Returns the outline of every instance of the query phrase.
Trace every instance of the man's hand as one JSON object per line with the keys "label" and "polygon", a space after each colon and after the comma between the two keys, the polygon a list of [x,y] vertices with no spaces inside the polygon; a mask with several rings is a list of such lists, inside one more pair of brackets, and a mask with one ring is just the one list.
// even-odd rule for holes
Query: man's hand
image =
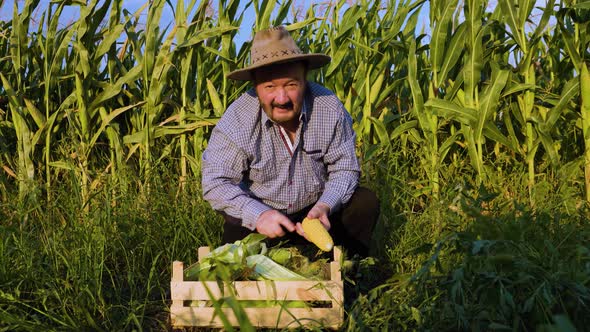
{"label": "man's hand", "polygon": [[[330,207],[326,204],[321,202],[317,202],[308,213],[306,217],[309,219],[319,219],[327,231],[331,228],[331,225],[328,216],[330,211]],[[304,237],[309,240],[305,234],[302,227],[301,222],[298,222],[295,226],[298,234]]]}
{"label": "man's hand", "polygon": [[284,230],[285,228],[288,232],[292,232],[296,230],[295,225],[283,214],[276,210],[269,210],[262,213],[259,217],[256,222],[256,230],[261,234],[265,235],[270,238],[282,237],[286,234]]}

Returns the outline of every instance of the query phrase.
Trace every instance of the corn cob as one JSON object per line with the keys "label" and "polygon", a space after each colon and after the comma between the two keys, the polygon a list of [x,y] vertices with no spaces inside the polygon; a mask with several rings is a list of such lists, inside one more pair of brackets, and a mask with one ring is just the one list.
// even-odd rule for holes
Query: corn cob
{"label": "corn cob", "polygon": [[311,219],[305,218],[302,223],[302,226],[306,236],[313,243],[320,249],[324,251],[330,251],[333,247],[333,240],[332,238],[319,219]]}

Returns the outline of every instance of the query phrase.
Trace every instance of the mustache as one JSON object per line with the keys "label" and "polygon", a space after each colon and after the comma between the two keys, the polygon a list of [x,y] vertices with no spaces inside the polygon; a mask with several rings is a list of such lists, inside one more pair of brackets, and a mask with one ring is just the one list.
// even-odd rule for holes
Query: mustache
{"label": "mustache", "polygon": [[288,102],[283,104],[275,103],[274,102],[270,105],[274,108],[292,109],[294,106],[292,102]]}

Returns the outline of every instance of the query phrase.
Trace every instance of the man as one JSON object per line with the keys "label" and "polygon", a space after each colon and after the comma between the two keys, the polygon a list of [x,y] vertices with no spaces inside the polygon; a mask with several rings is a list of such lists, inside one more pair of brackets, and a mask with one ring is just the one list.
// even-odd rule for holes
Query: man
{"label": "man", "polygon": [[355,153],[355,136],[350,115],[332,92],[317,84],[306,81],[307,71],[326,65],[331,58],[322,54],[303,54],[284,27],[275,27],[255,33],[251,49],[251,65],[226,75],[230,79],[251,81],[255,86],[230,105],[212,132],[208,146],[203,154],[202,181],[204,197],[225,218],[223,243],[234,242],[255,231],[274,239],[291,239],[297,242],[306,236],[301,225],[303,217],[318,218],[332,235],[336,244],[341,244],[352,254],[367,255],[373,228],[379,213],[378,201],[374,193],[358,186],[360,168]]}

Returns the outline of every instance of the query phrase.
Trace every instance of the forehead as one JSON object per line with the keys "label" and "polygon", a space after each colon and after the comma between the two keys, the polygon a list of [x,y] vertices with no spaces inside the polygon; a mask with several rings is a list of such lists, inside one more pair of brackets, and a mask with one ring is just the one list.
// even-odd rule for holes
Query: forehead
{"label": "forehead", "polygon": [[301,62],[292,62],[288,63],[284,63],[276,64],[259,68],[254,71],[254,82],[257,83],[266,82],[279,79],[292,79],[301,81],[305,79],[305,65]]}

